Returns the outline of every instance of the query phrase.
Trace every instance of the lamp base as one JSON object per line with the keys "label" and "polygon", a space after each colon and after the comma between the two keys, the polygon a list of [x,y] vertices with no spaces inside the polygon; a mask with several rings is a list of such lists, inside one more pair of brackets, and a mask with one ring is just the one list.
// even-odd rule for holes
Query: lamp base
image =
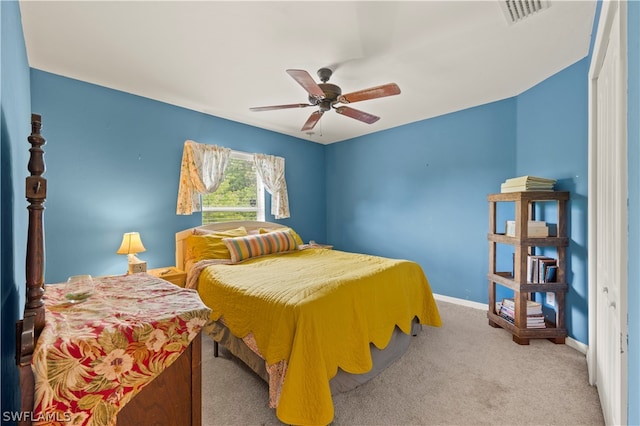
{"label": "lamp base", "polygon": [[128,272],[128,274],[131,274],[145,272],[147,271],[147,265],[146,261],[143,261],[138,258],[134,255],[129,255]]}

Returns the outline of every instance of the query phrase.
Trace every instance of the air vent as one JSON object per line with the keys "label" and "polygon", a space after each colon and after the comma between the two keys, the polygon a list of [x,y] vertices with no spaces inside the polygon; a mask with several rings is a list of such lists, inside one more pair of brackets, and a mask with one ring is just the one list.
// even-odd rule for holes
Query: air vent
{"label": "air vent", "polygon": [[539,12],[550,7],[549,1],[545,0],[500,0],[501,7],[503,10],[506,19],[509,24],[514,24]]}

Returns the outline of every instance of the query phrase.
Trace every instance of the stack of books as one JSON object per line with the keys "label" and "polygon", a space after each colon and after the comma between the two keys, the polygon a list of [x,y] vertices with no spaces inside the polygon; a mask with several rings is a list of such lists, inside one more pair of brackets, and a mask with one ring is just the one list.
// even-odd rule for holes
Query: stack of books
{"label": "stack of books", "polygon": [[530,191],[552,191],[556,180],[532,176],[520,176],[522,177],[510,178],[501,184],[501,192],[504,193]]}
{"label": "stack of books", "polygon": [[553,258],[540,255],[529,255],[527,261],[527,282],[532,283],[552,283],[557,281],[557,260]]}
{"label": "stack of books", "polygon": [[[528,300],[527,303],[527,328],[546,328],[541,304],[537,302]],[[501,302],[496,303],[496,311],[498,315],[513,324],[515,324],[515,303],[513,299],[504,298]]]}

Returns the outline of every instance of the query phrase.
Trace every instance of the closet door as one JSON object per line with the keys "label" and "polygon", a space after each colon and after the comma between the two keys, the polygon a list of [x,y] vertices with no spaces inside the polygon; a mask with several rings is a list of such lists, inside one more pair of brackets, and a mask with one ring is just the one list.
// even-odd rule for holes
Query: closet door
{"label": "closet door", "polygon": [[590,377],[598,389],[606,424],[626,424],[627,416],[627,305],[627,205],[626,70],[626,6],[624,2],[604,2],[596,42],[598,47],[591,64],[590,119],[591,137],[590,142],[589,237],[590,299]]}

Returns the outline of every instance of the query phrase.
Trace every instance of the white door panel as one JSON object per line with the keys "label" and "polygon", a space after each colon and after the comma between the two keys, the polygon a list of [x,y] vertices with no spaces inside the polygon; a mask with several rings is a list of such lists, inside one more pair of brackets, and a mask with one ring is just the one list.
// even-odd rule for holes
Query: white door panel
{"label": "white door panel", "polygon": [[594,55],[590,76],[592,77],[591,110],[590,116],[592,133],[590,143],[590,245],[590,281],[593,288],[589,295],[596,300],[591,302],[590,327],[596,330],[590,332],[590,364],[590,369],[598,389],[606,423],[614,425],[625,424],[627,416],[626,319],[627,217],[626,122],[626,74],[625,21],[626,11],[624,3],[611,1],[604,6],[601,19],[607,25],[600,25],[598,34],[599,48]]}

